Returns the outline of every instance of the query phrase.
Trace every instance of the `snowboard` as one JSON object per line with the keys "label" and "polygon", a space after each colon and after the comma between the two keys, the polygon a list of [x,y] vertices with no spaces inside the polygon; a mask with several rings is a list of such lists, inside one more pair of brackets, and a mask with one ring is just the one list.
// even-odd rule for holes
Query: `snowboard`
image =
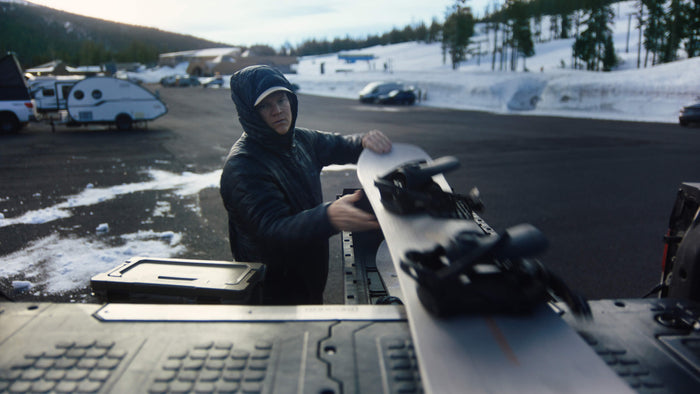
{"label": "snowboard", "polygon": [[[394,143],[390,153],[381,155],[365,149],[359,158],[357,172],[360,182],[382,229],[399,282],[413,340],[424,391],[430,393],[483,393],[527,392],[548,393],[633,392],[630,388],[594,351],[551,307],[543,303],[527,314],[483,313],[466,313],[445,317],[438,317],[428,311],[419,298],[416,281],[401,268],[401,261],[409,251],[428,250],[446,242],[457,232],[494,231],[478,221],[435,216],[424,213],[399,214],[385,207],[375,181],[403,164],[419,160],[432,161],[425,151],[414,145]],[[441,189],[450,193],[451,188],[442,174],[436,174],[431,178]]]}

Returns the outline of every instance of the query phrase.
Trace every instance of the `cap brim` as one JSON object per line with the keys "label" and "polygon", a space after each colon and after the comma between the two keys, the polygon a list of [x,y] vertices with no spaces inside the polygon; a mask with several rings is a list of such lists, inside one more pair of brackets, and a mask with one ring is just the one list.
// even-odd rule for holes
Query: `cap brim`
{"label": "cap brim", "polygon": [[256,106],[260,104],[266,97],[275,92],[280,91],[284,91],[289,93],[293,93],[292,91],[285,87],[281,86],[274,86],[270,88],[261,93],[256,100],[254,104],[254,106]]}

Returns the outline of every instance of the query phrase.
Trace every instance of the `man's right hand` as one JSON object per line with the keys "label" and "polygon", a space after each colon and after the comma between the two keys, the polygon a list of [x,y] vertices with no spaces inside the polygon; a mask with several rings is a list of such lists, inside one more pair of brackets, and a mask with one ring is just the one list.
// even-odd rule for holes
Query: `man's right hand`
{"label": "man's right hand", "polygon": [[363,194],[363,190],[358,190],[350,195],[346,195],[333,202],[328,208],[327,211],[331,224],[339,231],[366,231],[380,228],[376,217],[372,214],[358,208],[353,204],[362,198]]}

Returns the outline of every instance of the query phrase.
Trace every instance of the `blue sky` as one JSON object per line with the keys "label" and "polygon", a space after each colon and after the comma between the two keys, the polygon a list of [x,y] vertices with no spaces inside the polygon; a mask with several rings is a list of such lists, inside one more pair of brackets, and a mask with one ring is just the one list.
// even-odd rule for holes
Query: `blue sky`
{"label": "blue sky", "polygon": [[[296,46],[307,39],[331,39],[339,37],[363,38],[371,34],[383,34],[395,27],[399,28],[422,21],[429,25],[434,18],[442,23],[447,8],[454,4],[454,0],[296,0],[292,1],[208,0],[121,0],[117,2],[104,0],[30,0],[30,2],[74,13],[113,21],[157,28],[163,30],[192,35],[214,41],[237,45],[269,44],[277,49],[286,43]],[[474,9],[477,15],[481,15],[485,6],[494,0],[471,0],[467,3]]]}

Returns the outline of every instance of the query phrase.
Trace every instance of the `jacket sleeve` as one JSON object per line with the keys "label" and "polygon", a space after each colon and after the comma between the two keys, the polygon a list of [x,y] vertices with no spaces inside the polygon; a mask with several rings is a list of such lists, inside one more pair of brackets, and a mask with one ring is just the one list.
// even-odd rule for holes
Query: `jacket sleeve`
{"label": "jacket sleeve", "polygon": [[341,164],[356,163],[363,149],[362,144],[362,138],[364,134],[343,135],[335,133],[320,131],[314,132],[315,141],[314,145],[316,155],[321,165],[324,166],[331,164]]}

